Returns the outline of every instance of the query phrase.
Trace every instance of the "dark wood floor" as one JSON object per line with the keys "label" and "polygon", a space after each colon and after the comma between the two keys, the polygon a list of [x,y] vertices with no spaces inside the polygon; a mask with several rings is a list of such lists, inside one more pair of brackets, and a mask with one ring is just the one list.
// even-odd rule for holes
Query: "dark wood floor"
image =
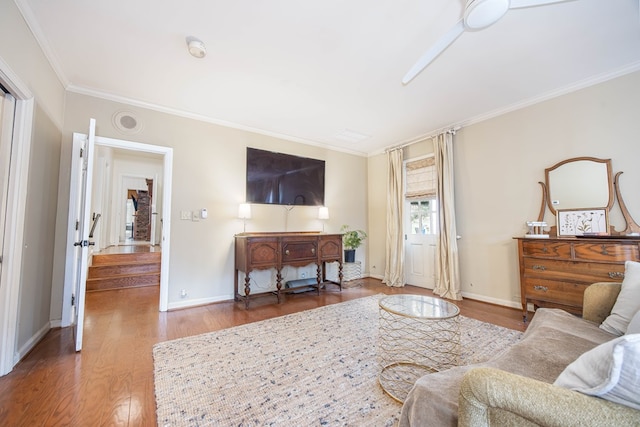
{"label": "dark wood floor", "polygon": [[[362,286],[340,290],[332,287],[318,296],[314,293],[288,295],[282,304],[276,304],[274,296],[263,296],[252,301],[250,310],[245,310],[243,303],[226,302],[163,313],[158,312],[158,287],[137,288],[98,292],[87,294],[83,350],[80,354],[74,351],[72,331],[68,328],[51,330],[26,358],[17,365],[11,373],[0,379],[0,426],[147,426],[156,424],[153,373],[152,347],[155,343],[234,326],[379,293],[411,293],[433,295],[429,290],[410,286],[403,288],[389,288],[374,279],[362,279]],[[456,302],[463,315],[518,330],[525,330],[520,311],[470,300]]]}

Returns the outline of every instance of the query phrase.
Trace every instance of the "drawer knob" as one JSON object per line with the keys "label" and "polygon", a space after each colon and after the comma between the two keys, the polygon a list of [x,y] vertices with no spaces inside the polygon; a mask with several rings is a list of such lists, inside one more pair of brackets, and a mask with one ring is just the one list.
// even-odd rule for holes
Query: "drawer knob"
{"label": "drawer knob", "polygon": [[610,278],[624,278],[625,274],[622,272],[609,272],[608,274]]}
{"label": "drawer knob", "polygon": [[311,251],[312,254],[315,254],[316,252],[315,248],[312,248]]}
{"label": "drawer knob", "polygon": [[546,267],[543,265],[533,265],[532,269],[533,268],[535,270],[542,270],[542,271],[546,270]]}
{"label": "drawer knob", "polygon": [[609,255],[609,253],[607,249],[607,246],[603,244],[602,246],[601,244],[601,254],[604,255]]}
{"label": "drawer knob", "polygon": [[546,292],[548,291],[548,287],[539,285],[535,285],[537,286],[534,286],[534,290]]}
{"label": "drawer knob", "polygon": [[285,250],[285,254],[288,255],[290,254],[290,252],[287,248],[287,250]]}

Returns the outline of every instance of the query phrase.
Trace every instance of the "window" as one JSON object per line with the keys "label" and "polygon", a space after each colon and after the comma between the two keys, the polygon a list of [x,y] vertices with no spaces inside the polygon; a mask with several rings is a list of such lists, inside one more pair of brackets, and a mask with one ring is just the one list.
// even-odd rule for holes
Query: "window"
{"label": "window", "polygon": [[437,203],[435,199],[427,199],[429,200],[411,201],[409,206],[410,208],[411,234],[433,235],[437,234]]}
{"label": "window", "polygon": [[408,161],[405,164],[405,194],[406,206],[409,210],[410,234],[417,235],[434,235],[438,234],[436,189],[437,185],[437,177],[435,169],[435,158],[432,156],[422,158]]}

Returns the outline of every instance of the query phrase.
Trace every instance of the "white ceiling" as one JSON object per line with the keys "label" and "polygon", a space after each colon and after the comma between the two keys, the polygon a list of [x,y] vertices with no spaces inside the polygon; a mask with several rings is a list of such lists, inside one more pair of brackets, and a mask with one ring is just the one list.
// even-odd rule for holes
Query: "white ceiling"
{"label": "white ceiling", "polygon": [[[496,25],[482,31],[464,34],[411,83],[404,87],[400,80],[421,54],[461,17],[464,0],[402,0],[386,1],[356,0],[186,0],[176,1],[140,0],[15,0],[67,89],[304,142],[367,155],[427,135],[445,127],[463,125],[640,68],[640,18],[637,0],[581,0],[526,9],[510,10]],[[184,38],[194,35],[206,43],[208,54],[203,60],[189,56]],[[369,136],[360,142],[348,142],[336,137],[345,130]]]}

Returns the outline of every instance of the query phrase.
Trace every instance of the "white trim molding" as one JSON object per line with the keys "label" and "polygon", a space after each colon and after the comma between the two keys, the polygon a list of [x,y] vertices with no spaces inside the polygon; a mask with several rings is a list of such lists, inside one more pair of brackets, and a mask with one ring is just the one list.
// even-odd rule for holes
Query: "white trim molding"
{"label": "white trim molding", "polygon": [[27,184],[32,131],[35,102],[31,92],[0,57],[0,82],[16,99],[14,126],[10,164],[10,173],[8,186],[5,240],[3,253],[4,257],[0,277],[0,309],[0,376],[9,373],[17,363],[16,358],[19,295],[22,282],[21,271],[24,234],[24,214],[26,207]]}

